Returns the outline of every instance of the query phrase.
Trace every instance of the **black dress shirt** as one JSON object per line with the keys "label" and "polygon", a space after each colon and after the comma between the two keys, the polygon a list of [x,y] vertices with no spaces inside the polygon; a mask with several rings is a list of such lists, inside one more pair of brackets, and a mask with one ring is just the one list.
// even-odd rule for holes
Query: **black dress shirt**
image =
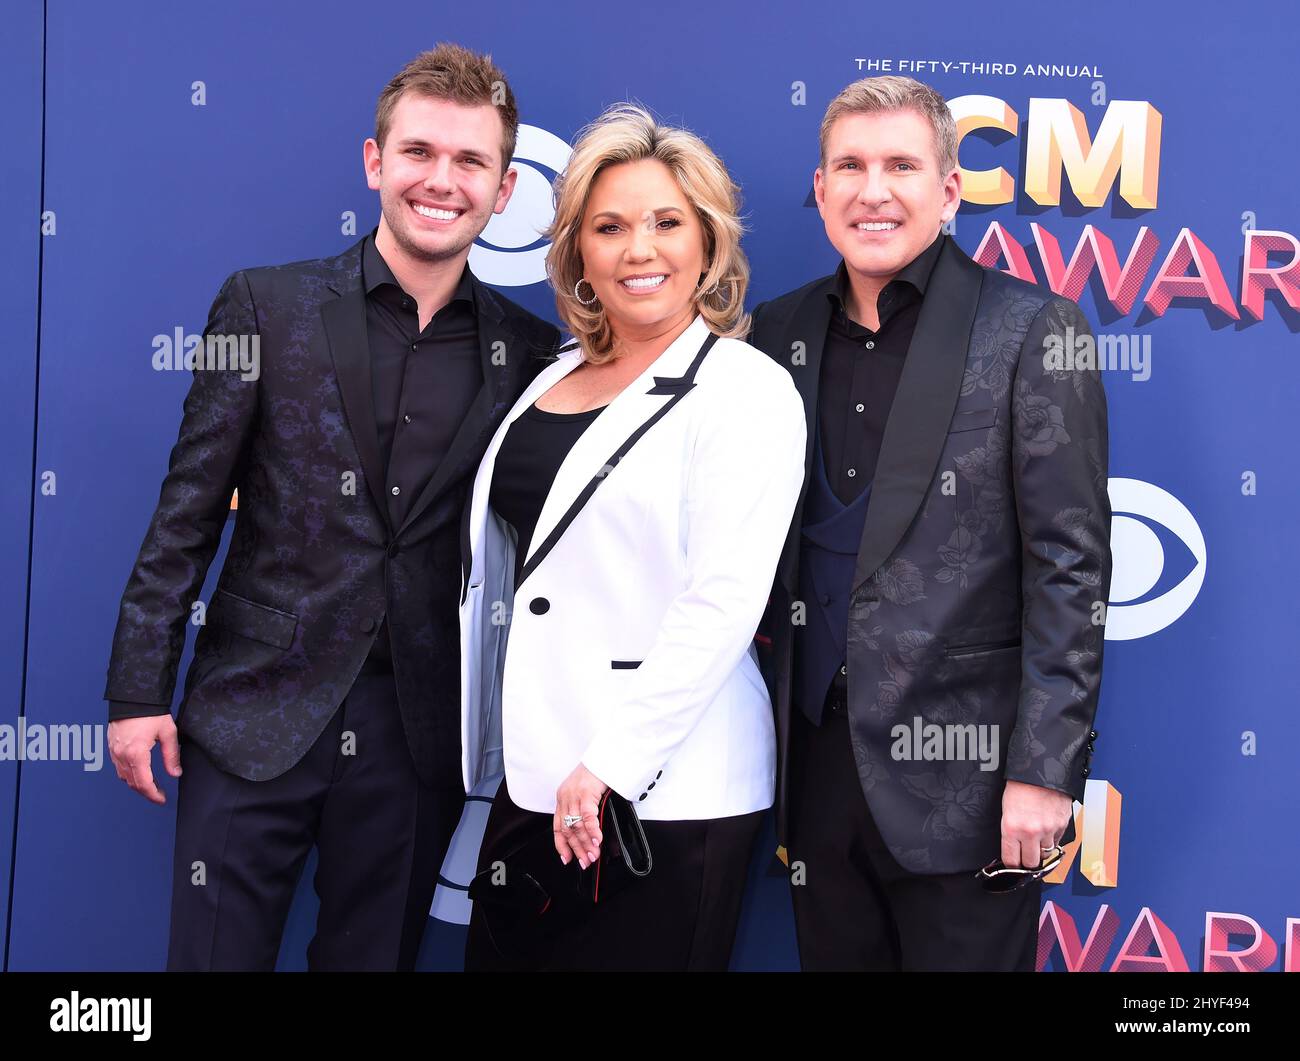
{"label": "black dress shirt", "polygon": [[[396,531],[443,459],[461,423],[483,382],[474,294],[468,265],[464,268],[452,297],[420,330],[417,300],[403,290],[376,246],[373,232],[363,247],[362,275],[366,294],[366,330],[369,349],[375,421],[386,472],[384,491],[391,531]],[[391,651],[386,620],[367,661],[366,670],[391,670]]]}
{"label": "black dress shirt", "polygon": [[[422,331],[419,327],[417,301],[402,289],[371,237],[363,249],[363,276],[366,292],[366,315],[375,419],[389,486],[398,485],[405,502],[388,506],[404,513],[445,454],[483,380],[473,290],[467,265],[449,302],[436,313]],[[407,462],[412,449],[419,459],[415,465]],[[419,447],[407,445],[412,435],[418,436]],[[393,467],[395,441],[399,467]]]}
{"label": "black dress shirt", "polygon": [[884,431],[919,314],[926,287],[946,236],[941,233],[924,252],[907,265],[879,294],[877,304],[880,327],[874,331],[851,320],[846,313],[849,280],[843,260],[837,269],[834,288],[827,294],[833,306],[819,375],[819,425],[827,479],[840,501],[850,505],[874,478]]}

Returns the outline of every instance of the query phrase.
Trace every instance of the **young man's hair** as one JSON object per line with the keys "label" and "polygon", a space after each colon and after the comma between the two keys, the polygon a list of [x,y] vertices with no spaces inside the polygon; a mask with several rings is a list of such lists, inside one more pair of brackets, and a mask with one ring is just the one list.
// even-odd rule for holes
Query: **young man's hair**
{"label": "young man's hair", "polygon": [[458,45],[443,42],[413,58],[385,87],[378,99],[375,122],[375,138],[381,153],[390,129],[393,111],[402,95],[407,92],[468,106],[495,105],[503,126],[501,173],[505,173],[514,154],[519,122],[515,98],[503,72],[493,63],[490,55],[476,53]]}
{"label": "young man's hair", "polygon": [[956,123],[944,98],[933,88],[912,78],[886,75],[859,80],[847,86],[828,106],[820,127],[820,164],[825,167],[830,130],[836,120],[847,115],[912,110],[930,122],[934,135],[935,152],[942,179],[957,167],[958,140]]}

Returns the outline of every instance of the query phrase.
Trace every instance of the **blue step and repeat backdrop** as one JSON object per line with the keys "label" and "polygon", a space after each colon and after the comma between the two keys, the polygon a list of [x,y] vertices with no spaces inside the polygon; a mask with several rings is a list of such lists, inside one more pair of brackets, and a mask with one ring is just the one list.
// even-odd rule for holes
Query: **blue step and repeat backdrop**
{"label": "blue step and repeat backdrop", "polygon": [[[1039,961],[1044,970],[1300,968],[1300,885],[1293,806],[1299,748],[1294,414],[1300,400],[1300,260],[1294,65],[1300,17],[1290,5],[1196,1],[1171,9],[1133,4],[935,3],[905,9],[841,3],[803,7],[723,0],[707,5],[431,4],[384,13],[346,0],[231,0],[219,5],[10,0],[0,35],[4,194],[0,199],[5,385],[0,394],[5,483],[0,549],[0,822],[4,963],[9,970],[161,969],[165,957],[175,785],[164,808],[148,804],[117,780],[104,744],[102,685],[119,598],[159,491],[189,375],[153,369],[154,336],[200,332],[219,281],[237,268],[336,254],[377,221],[378,202],[363,180],[361,148],[380,88],[413,55],[443,39],[491,52],[510,77],[521,104],[518,190],[507,214],[493,220],[471,262],[482,278],[554,320],[537,233],[549,218],[550,184],[577,129],[611,102],[632,98],[707,138],[744,189],[755,302],[830,271],[836,263],[810,196],[823,107],[849,81],[881,71],[919,76],[944,92],[960,122],[967,194],[953,232],[968,254],[1080,300],[1098,332],[1110,409],[1115,568],[1096,756],[1069,865],[1044,895]],[[749,970],[797,968],[788,887],[770,830],[754,862],[734,967]],[[309,865],[284,938],[280,967],[301,969],[315,913]],[[465,929],[431,918],[421,967],[458,969]],[[31,735],[52,726],[78,727],[79,757],[54,761],[32,752]]]}

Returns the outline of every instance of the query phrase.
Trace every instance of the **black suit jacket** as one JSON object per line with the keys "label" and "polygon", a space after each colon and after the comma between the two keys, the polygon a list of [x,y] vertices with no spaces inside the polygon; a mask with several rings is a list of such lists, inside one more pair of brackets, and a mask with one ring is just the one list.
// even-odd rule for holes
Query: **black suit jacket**
{"label": "black suit jacket", "polygon": [[386,616],[402,718],[416,769],[425,784],[460,785],[460,732],[458,624],[460,518],[470,476],[495,430],[523,389],[559,346],[557,329],[474,280],[484,383],[441,462],[400,526],[390,526],[373,406],[361,269],[362,241],[335,257],[240,271],[227,278],[211,308],[205,334],[259,336],[260,377],[246,382],[233,371],[196,370],[161,495],[121,602],[104,697],[170,706],[191,608],[217,549],[235,488],[240,499],[231,545],[197,639],[178,717],[179,728],[225,770],[254,781],[274,778],[301,760],[349,691]]}
{"label": "black suit jacket", "polygon": [[[973,870],[1000,853],[1001,796],[1007,778],[1054,789],[1081,800],[1093,745],[1111,567],[1106,400],[1097,370],[1056,367],[1044,358],[1046,338],[1092,334],[1077,304],[999,272],[981,268],[948,239],[929,284],[886,428],[858,553],[849,608],[847,652],[850,730],[862,789],[882,835],[903,867],[922,874]],[[825,277],[756,308],[750,341],[789,369],[803,398],[809,425],[817,424],[818,381],[833,277]],[[794,622],[799,622],[798,576],[801,497],[760,634],[760,655],[775,707],[779,745],[777,835],[786,840]],[[912,727],[919,724],[997,726],[998,770],[984,771],[976,759],[941,761],[900,758],[895,726]]]}

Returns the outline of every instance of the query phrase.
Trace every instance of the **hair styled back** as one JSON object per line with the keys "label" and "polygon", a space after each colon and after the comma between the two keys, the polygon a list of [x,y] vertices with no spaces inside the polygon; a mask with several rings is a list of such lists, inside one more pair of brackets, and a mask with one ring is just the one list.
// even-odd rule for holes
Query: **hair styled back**
{"label": "hair styled back", "polygon": [[580,132],[567,165],[555,184],[555,217],[545,234],[552,242],[547,258],[547,271],[555,291],[558,314],[594,364],[613,358],[614,336],[601,303],[584,306],[575,295],[575,286],[584,274],[579,239],[592,187],[600,173],[611,166],[654,158],[668,168],[701,223],[704,234],[706,270],[695,297],[696,308],[713,332],[723,337],[745,337],[750,319],[742,308],[750,271],[739,241],[744,230],[739,218],[740,192],[717,155],[693,132],[660,124],[645,108],[629,102],[613,105]]}
{"label": "hair styled back", "polygon": [[453,43],[439,43],[436,47],[415,57],[385,86],[378,99],[375,121],[375,138],[381,153],[389,132],[393,111],[405,92],[467,106],[491,105],[496,107],[503,126],[501,171],[504,176],[514,155],[519,121],[516,101],[503,72],[493,63],[490,55],[479,54]]}
{"label": "hair styled back", "polygon": [[820,127],[820,165],[826,166],[828,144],[831,127],[838,118],[849,115],[913,110],[927,120],[933,130],[935,153],[942,180],[957,166],[958,141],[956,123],[944,98],[933,88],[917,80],[904,76],[885,75],[858,80],[845,87],[828,106]]}

